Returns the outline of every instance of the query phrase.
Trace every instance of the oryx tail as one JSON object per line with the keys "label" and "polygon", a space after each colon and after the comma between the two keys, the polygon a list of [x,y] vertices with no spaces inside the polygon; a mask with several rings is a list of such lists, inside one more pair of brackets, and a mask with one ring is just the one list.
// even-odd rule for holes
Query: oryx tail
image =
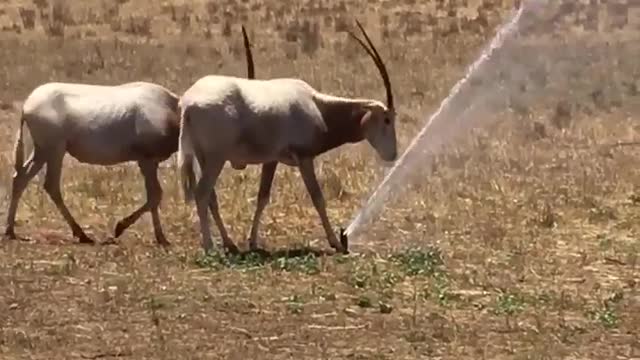
{"label": "oryx tail", "polygon": [[20,119],[20,124],[18,129],[17,136],[14,148],[14,167],[15,171],[14,176],[16,176],[21,173],[24,165],[24,141],[23,136],[25,119],[23,110],[21,110]]}
{"label": "oryx tail", "polygon": [[181,182],[185,199],[188,202],[194,200],[195,184],[194,157],[195,155],[194,148],[189,121],[188,110],[183,107],[181,114],[181,128],[179,137],[178,152],[178,165],[180,172]]}

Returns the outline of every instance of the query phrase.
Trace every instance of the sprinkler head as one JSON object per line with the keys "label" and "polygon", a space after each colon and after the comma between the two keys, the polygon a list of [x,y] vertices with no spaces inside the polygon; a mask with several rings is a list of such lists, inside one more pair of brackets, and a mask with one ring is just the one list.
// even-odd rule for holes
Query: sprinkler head
{"label": "sprinkler head", "polygon": [[345,254],[347,254],[349,253],[348,248],[348,238],[344,228],[340,227],[339,238],[339,240],[344,250]]}

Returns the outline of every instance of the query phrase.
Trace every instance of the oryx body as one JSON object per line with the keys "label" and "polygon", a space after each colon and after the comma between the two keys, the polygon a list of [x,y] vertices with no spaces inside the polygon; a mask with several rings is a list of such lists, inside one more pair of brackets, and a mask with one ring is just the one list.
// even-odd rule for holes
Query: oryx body
{"label": "oryx body", "polygon": [[[112,86],[52,82],[36,87],[22,105],[21,121],[15,151],[15,170],[7,219],[6,235],[13,239],[16,213],[19,199],[27,185],[43,166],[47,166],[44,188],[80,242],[94,242],[84,232],[70,213],[62,198],[60,182],[64,155],[68,153],[82,163],[107,166],[136,160],[145,179],[147,202],[131,214],[120,221],[116,227],[117,237],[146,211],[151,211],[157,243],[164,245],[168,244],[161,228],[158,212],[162,191],[157,176],[158,164],[172,155],[177,149],[177,138],[179,134],[179,123],[178,96],[160,85],[146,82],[135,82]],[[34,148],[28,160],[23,164],[23,133],[25,125],[31,134]]]}
{"label": "oryx body", "polygon": [[[80,242],[94,242],[84,232],[70,213],[63,201],[60,182],[64,155],[68,153],[82,163],[107,166],[133,161],[137,163],[144,178],[147,196],[146,203],[116,224],[115,233],[116,238],[147,211],[151,212],[156,241],[162,245],[169,245],[162,230],[158,211],[162,196],[162,190],[157,175],[159,163],[169,158],[178,148],[180,121],[179,96],[160,85],[147,82],[133,82],[112,86],[53,82],[39,86],[30,93],[22,107],[21,120],[15,148],[15,170],[7,218],[6,237],[15,238],[15,219],[19,200],[27,185],[43,166],[47,165],[44,188]],[[25,125],[29,130],[34,144],[33,150],[28,160],[24,163],[23,134]],[[254,65],[244,25],[242,29],[248,65],[249,78],[254,76]]]}
{"label": "oryx body", "polygon": [[[226,160],[239,170],[250,164],[263,164],[258,199],[249,241],[251,248],[257,247],[257,234],[261,214],[269,200],[272,182],[278,162],[299,167],[303,180],[321,219],[330,245],[338,250],[342,248],[331,228],[326,212],[324,199],[315,175],[313,160],[316,156],[346,143],[354,143],[366,139],[384,160],[394,160],[397,155],[395,131],[395,113],[388,76],[385,68],[364,30],[360,27],[372,49],[356,38],[376,62],[387,88],[387,106],[378,100],[339,97],[321,93],[302,80],[285,78],[265,80],[253,80],[223,76],[206,76],[195,82],[181,97],[181,127],[178,160],[182,175],[183,188],[187,201],[195,197],[200,222],[203,248],[207,251],[213,249],[207,215],[207,200],[211,199],[213,216],[227,250],[236,250],[235,244],[229,237],[219,214],[214,186]],[[193,167],[195,157],[203,174],[196,185]]]}

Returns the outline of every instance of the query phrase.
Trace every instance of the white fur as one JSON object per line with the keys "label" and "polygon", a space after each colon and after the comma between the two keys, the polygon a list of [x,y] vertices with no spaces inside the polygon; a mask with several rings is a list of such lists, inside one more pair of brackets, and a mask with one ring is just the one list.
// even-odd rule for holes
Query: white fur
{"label": "white fur", "polygon": [[[46,163],[47,169],[44,188],[80,242],[94,242],[84,232],[70,213],[63,201],[60,183],[63,159],[67,152],[82,163],[106,166],[131,161],[137,161],[144,178],[147,192],[147,202],[130,215],[118,222],[116,236],[133,223],[146,211],[151,211],[157,242],[164,245],[168,244],[162,232],[158,212],[162,192],[157,177],[158,164],[176,151],[179,128],[178,96],[160,85],[144,82],[135,82],[111,86],[52,82],[36,87],[23,103],[20,126],[15,147],[15,168],[11,199],[8,210],[6,235],[14,237],[15,217],[20,196],[30,181]],[[23,146],[23,129],[26,124],[35,145],[30,158],[24,163]]]}
{"label": "white fur", "polygon": [[140,159],[139,155],[130,150],[134,147],[152,143],[163,137],[168,133],[171,121],[175,121],[177,115],[178,96],[160,85],[143,82],[136,82],[115,86],[108,86],[64,83],[50,83],[39,86],[32,92],[23,104],[23,115],[36,144],[42,147],[64,146],[72,156],[81,162],[100,165],[112,165],[127,161],[136,161]]}

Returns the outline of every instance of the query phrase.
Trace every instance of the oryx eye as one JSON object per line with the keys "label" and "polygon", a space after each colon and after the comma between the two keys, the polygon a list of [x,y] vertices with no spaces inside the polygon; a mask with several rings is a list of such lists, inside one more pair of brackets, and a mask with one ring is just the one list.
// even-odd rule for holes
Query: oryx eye
{"label": "oryx eye", "polygon": [[387,117],[384,118],[384,123],[385,125],[389,125],[391,122],[391,120]]}

